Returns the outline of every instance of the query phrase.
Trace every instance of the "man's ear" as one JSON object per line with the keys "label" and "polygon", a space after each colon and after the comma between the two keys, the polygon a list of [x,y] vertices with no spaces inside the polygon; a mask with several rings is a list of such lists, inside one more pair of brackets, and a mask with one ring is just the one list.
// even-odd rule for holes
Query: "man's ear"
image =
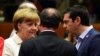
{"label": "man's ear", "polygon": [[77,15],[75,22],[76,23],[79,25],[81,22],[81,18],[78,16]]}
{"label": "man's ear", "polygon": [[41,23],[38,27],[38,30],[41,31],[42,25],[41,27]]}

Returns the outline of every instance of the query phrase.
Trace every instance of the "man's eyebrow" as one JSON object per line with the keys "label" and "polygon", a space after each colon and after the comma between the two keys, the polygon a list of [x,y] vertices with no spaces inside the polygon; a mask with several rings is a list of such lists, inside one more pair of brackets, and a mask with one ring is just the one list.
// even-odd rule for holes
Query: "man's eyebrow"
{"label": "man's eyebrow", "polygon": [[69,21],[67,20],[62,20],[65,21]]}

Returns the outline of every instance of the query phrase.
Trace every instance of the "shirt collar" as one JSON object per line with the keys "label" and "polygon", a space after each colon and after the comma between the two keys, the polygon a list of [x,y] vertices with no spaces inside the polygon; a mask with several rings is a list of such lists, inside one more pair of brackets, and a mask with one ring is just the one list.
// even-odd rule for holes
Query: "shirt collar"
{"label": "shirt collar", "polygon": [[54,32],[56,31],[49,29],[45,29],[47,30],[40,31],[42,32],[49,31]]}
{"label": "shirt collar", "polygon": [[22,41],[20,37],[19,37],[15,32],[13,36],[15,36],[13,38],[15,42],[19,45],[23,42]]}
{"label": "shirt collar", "polygon": [[82,39],[84,39],[84,38],[89,31],[94,27],[92,25],[88,27],[79,37]]}

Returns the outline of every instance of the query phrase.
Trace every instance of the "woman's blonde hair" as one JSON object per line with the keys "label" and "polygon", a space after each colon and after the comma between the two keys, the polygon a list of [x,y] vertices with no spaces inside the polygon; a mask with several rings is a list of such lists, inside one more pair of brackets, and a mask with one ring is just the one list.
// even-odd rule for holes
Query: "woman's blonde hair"
{"label": "woman's blonde hair", "polygon": [[13,21],[15,30],[18,30],[18,28],[17,24],[23,22],[25,20],[34,20],[34,22],[38,21],[36,22],[40,21],[39,15],[38,15],[37,11],[30,8],[25,8],[23,9],[18,9],[15,13],[13,17]]}

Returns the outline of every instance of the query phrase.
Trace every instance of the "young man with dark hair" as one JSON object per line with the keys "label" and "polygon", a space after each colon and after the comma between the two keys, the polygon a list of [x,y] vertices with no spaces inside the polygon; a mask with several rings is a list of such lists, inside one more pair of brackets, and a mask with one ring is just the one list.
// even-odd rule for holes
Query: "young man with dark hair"
{"label": "young man with dark hair", "polygon": [[77,39],[76,47],[78,51],[78,56],[100,56],[100,33],[96,31],[90,23],[90,20],[89,13],[86,7],[78,5],[76,5],[74,6],[69,8],[65,10],[64,14],[63,23],[64,23],[63,26],[64,27],[67,29],[65,30],[75,35]]}

